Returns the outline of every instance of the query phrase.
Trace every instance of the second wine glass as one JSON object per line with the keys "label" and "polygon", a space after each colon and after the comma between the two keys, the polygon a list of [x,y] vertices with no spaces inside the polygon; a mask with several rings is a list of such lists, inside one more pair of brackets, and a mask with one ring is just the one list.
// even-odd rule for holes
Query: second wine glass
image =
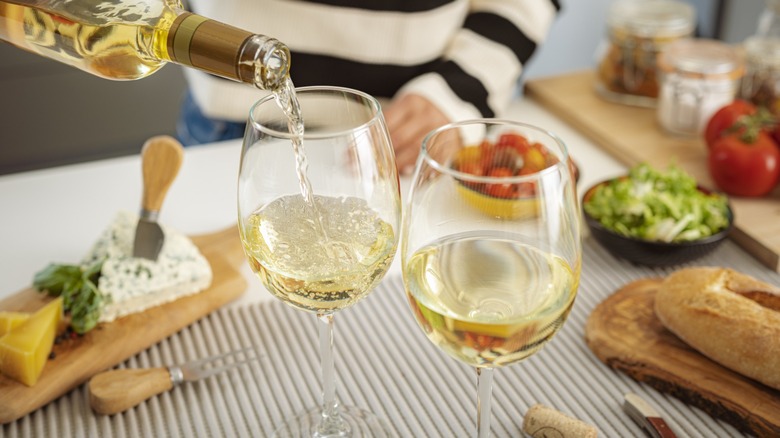
{"label": "second wine glass", "polygon": [[572,307],[579,284],[581,265],[580,221],[574,179],[565,145],[555,135],[531,125],[499,120],[474,120],[444,126],[428,135],[424,141],[404,211],[401,258],[405,286],[412,313],[429,340],[452,357],[476,368],[478,392],[477,435],[481,438],[489,436],[492,369],[516,363],[537,352],[562,326]]}
{"label": "second wine glass", "polygon": [[[397,248],[400,211],[398,178],[392,147],[378,102],[370,96],[357,91],[335,87],[306,87],[292,90],[280,99],[270,96],[254,105],[250,113],[242,151],[238,190],[238,213],[241,238],[250,266],[273,295],[295,308],[315,314],[319,322],[323,393],[323,405],[289,420],[276,431],[276,436],[315,437],[390,436],[390,430],[383,420],[360,408],[339,405],[336,394],[333,348],[333,313],[356,303],[373,289],[389,268]],[[296,126],[297,116],[302,116],[302,126]]]}

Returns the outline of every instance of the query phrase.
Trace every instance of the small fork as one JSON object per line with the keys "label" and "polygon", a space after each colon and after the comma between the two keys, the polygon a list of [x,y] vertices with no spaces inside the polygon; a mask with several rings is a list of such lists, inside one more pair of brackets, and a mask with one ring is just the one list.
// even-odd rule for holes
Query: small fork
{"label": "small fork", "polygon": [[108,415],[122,412],[139,404],[143,401],[154,396],[170,390],[180,383],[199,380],[230,369],[257,359],[256,351],[252,348],[245,348],[175,366],[139,369],[113,369],[95,375],[89,382],[89,393],[90,405],[95,412]]}

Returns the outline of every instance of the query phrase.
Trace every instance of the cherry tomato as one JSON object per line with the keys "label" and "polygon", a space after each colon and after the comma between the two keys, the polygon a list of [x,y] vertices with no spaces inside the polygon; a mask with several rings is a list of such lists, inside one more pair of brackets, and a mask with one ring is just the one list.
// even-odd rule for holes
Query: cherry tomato
{"label": "cherry tomato", "polygon": [[529,197],[534,196],[536,191],[534,183],[530,182],[525,182],[519,184],[516,192],[518,197]]}
{"label": "cherry tomato", "polygon": [[499,167],[491,169],[488,172],[488,176],[493,177],[509,177],[513,176],[513,174],[512,170],[506,167]]}
{"label": "cherry tomato", "polygon": [[546,159],[542,152],[537,148],[533,148],[528,150],[524,157],[525,158],[524,167],[522,168],[529,168],[532,172],[536,172],[543,169],[547,167]]}
{"label": "cherry tomato", "polygon": [[519,134],[506,133],[499,136],[499,137],[495,145],[496,148],[501,148],[508,147],[514,149],[522,155],[528,150],[529,146],[528,140],[523,136]]}
{"label": "cherry tomato", "polygon": [[461,172],[481,176],[485,174],[485,168],[482,162],[482,148],[472,146],[470,147],[465,147],[458,152],[456,160],[456,168]]}
{"label": "cherry tomato", "polygon": [[516,151],[516,149],[509,147],[496,147],[488,158],[486,165],[487,168],[506,168],[514,171],[524,164],[521,154]]}
{"label": "cherry tomato", "polygon": [[712,115],[705,129],[704,136],[707,146],[711,148],[716,141],[743,116],[755,114],[757,110],[756,106],[749,102],[744,100],[736,100],[731,103],[721,108]]}
{"label": "cherry tomato", "polygon": [[484,166],[479,162],[465,162],[459,166],[459,171],[470,174],[474,175],[481,176],[485,174],[484,170]]}
{"label": "cherry tomato", "polygon": [[[486,185],[487,193],[488,195],[501,198],[512,198],[515,194],[516,188],[514,184],[504,183],[492,183]],[[504,167],[499,167],[488,170],[488,176],[493,177],[509,177],[514,175],[511,169]]]}
{"label": "cherry tomato", "polygon": [[711,147],[708,159],[710,173],[718,187],[726,193],[737,196],[753,197],[766,195],[774,188],[780,178],[780,150],[767,132],[759,132],[751,142],[738,134],[728,134],[715,141]]}
{"label": "cherry tomato", "polygon": [[482,351],[499,347],[503,344],[504,340],[498,337],[470,332],[463,332],[463,336],[465,344],[468,346],[479,351]]}
{"label": "cherry tomato", "polygon": [[[455,166],[461,172],[482,176],[504,177],[515,175],[525,175],[537,172],[556,163],[558,159],[541,143],[529,141],[526,137],[519,133],[507,132],[499,136],[495,143],[485,139],[478,145],[465,147],[459,152]],[[464,182],[463,184],[484,194],[505,199],[534,195],[535,187],[533,183],[511,184],[507,183],[495,184]]]}
{"label": "cherry tomato", "polygon": [[75,24],[75,22],[69,19],[59,15],[53,14],[49,14],[50,18],[55,22],[57,22],[66,25],[71,25]]}
{"label": "cherry tomato", "polygon": [[479,161],[481,159],[482,151],[481,147],[468,146],[461,149],[457,154],[457,162],[460,163]]}

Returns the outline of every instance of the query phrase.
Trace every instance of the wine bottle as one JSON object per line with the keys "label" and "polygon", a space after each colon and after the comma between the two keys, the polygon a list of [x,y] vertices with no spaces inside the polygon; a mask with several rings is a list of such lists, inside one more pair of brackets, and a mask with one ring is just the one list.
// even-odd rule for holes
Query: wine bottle
{"label": "wine bottle", "polygon": [[0,0],[0,38],[18,47],[75,67],[100,77],[116,80],[134,80],[150,75],[169,62],[194,68],[236,81],[252,84],[259,88],[273,90],[279,88],[288,75],[290,60],[289,49],[276,39],[243,30],[185,11],[179,0]]}

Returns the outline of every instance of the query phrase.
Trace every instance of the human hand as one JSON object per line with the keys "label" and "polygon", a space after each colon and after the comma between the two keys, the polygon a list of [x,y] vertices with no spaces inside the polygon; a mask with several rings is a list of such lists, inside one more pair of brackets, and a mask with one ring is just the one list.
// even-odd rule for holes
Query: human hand
{"label": "human hand", "polygon": [[383,109],[388,128],[395,152],[397,166],[400,172],[407,173],[412,169],[420,152],[423,138],[431,131],[450,122],[443,112],[425,97],[415,94],[406,94],[393,101]]}

